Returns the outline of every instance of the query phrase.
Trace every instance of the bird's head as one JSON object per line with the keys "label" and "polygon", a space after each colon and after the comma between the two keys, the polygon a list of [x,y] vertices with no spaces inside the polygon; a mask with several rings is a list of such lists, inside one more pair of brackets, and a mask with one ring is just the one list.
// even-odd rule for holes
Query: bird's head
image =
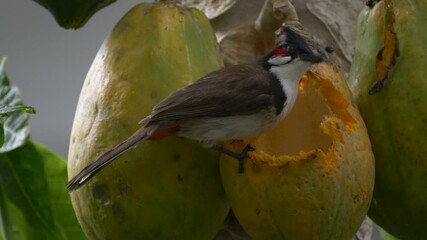
{"label": "bird's head", "polygon": [[283,27],[284,34],[285,40],[281,42],[279,46],[274,49],[269,55],[267,62],[273,66],[277,66],[299,61],[311,63],[318,63],[323,61],[324,59],[322,56],[315,53],[310,49],[305,39],[299,34],[295,31],[288,27]]}

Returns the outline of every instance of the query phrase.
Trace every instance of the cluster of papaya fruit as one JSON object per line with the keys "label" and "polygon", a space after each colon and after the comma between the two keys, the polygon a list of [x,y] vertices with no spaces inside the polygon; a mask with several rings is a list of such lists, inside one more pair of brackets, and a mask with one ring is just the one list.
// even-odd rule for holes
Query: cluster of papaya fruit
{"label": "cluster of papaya fruit", "polygon": [[[427,74],[425,66],[427,50],[424,46],[427,34],[421,30],[425,24],[426,2],[413,0],[384,0],[365,8],[359,16],[355,55],[347,82],[340,69],[330,62],[317,64],[301,80],[297,102],[288,117],[274,129],[254,138],[241,141],[227,142],[223,146],[238,152],[248,143],[256,149],[245,163],[244,175],[237,172],[237,161],[204,148],[196,142],[176,137],[154,142],[144,142],[97,175],[87,186],[71,194],[73,205],[80,223],[89,239],[214,239],[231,207],[245,232],[253,239],[350,239],[356,232],[367,213],[386,230],[404,239],[422,239],[427,221],[427,172],[426,149],[423,145],[427,139]],[[206,74],[223,66],[221,52],[209,21],[200,10],[184,8],[168,0],[154,3],[142,3],[131,9],[117,24],[102,45],[86,77],[79,101],[72,131],[68,164],[68,175],[74,176],[99,155],[131,135],[138,127],[137,122],[151,112],[152,107],[174,90],[187,86]]]}

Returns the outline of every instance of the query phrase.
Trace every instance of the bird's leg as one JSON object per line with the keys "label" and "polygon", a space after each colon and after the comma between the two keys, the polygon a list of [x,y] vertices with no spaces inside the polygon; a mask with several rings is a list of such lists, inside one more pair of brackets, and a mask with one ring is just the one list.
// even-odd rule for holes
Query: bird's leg
{"label": "bird's leg", "polygon": [[241,153],[237,153],[229,150],[219,145],[214,145],[210,148],[212,149],[224,154],[225,154],[238,160],[239,162],[238,169],[238,173],[242,173],[244,172],[243,161],[248,155],[247,153],[250,151],[254,151],[255,149],[249,145],[248,143],[244,149],[243,149]]}

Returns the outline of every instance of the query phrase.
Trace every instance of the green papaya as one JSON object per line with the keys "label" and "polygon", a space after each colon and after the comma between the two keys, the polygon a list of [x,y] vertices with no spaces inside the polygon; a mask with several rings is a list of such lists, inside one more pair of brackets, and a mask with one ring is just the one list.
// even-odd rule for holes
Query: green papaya
{"label": "green papaya", "polygon": [[48,10],[53,16],[57,22],[60,26],[67,29],[72,28],[76,29],[84,26],[87,21],[98,11],[103,8],[111,4],[117,0],[59,0],[33,0]]}
{"label": "green papaya", "polygon": [[371,8],[367,6],[361,13],[358,20],[355,55],[350,74],[349,83],[367,127],[376,160],[376,170],[375,189],[369,215],[374,221],[388,232],[402,239],[426,239],[427,213],[427,149],[424,145],[427,141],[427,36],[427,2],[418,0],[381,1]]}
{"label": "green papaya", "polygon": [[[140,4],[131,9],[117,24],[101,46],[86,77],[78,104],[72,130],[68,164],[68,173],[70,178],[74,176],[98,156],[130,136],[139,126],[137,122],[151,112],[152,107],[172,92],[190,84],[206,74],[221,67],[222,61],[213,31],[206,17],[198,10],[179,7],[169,2],[160,2],[151,4]],[[118,159],[99,173],[86,185],[71,194],[72,203],[79,221],[89,239],[137,239],[212,239],[230,210],[220,178],[218,162],[219,156],[216,152],[202,147],[198,142],[176,137],[170,137],[163,140],[154,142],[150,141],[141,144]]]}

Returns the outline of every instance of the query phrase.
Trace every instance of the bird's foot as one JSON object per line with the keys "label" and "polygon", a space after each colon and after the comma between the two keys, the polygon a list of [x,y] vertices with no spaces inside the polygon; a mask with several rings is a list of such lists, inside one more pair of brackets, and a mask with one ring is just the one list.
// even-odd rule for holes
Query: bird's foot
{"label": "bird's foot", "polygon": [[239,155],[235,157],[238,161],[238,173],[243,173],[244,171],[244,160],[247,156],[248,158],[248,152],[256,150],[249,144],[246,145],[246,146]]}
{"label": "bird's foot", "polygon": [[248,158],[248,152],[256,150],[249,144],[248,143],[244,149],[243,149],[241,153],[237,153],[224,148],[222,146],[216,145],[212,146],[211,148],[221,153],[225,154],[238,160],[238,173],[243,173],[244,171],[244,160],[247,156]]}

